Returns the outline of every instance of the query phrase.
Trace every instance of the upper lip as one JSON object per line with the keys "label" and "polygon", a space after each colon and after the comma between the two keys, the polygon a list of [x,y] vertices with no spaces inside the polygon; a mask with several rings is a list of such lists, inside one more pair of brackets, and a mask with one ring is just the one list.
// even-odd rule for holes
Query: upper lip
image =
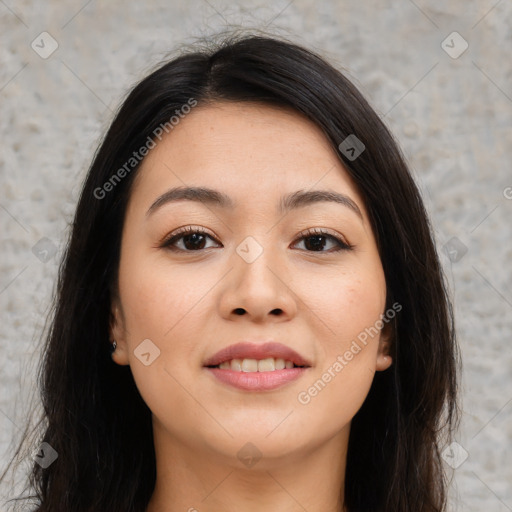
{"label": "upper lip", "polygon": [[231,345],[219,351],[205,361],[204,366],[216,366],[223,362],[229,361],[233,359],[252,359],[281,358],[292,362],[298,366],[312,366],[309,362],[294,350],[280,343],[271,341],[257,343],[241,342]]}

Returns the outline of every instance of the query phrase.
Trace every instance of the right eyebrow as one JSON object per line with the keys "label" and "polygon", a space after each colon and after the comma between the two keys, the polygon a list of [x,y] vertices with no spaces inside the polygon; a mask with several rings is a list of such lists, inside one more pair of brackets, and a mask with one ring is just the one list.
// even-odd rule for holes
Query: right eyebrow
{"label": "right eyebrow", "polygon": [[169,190],[164,193],[155,200],[146,213],[146,217],[165,204],[176,201],[185,200],[201,202],[215,205],[231,209],[235,207],[235,203],[228,195],[216,190],[204,187],[177,187]]}

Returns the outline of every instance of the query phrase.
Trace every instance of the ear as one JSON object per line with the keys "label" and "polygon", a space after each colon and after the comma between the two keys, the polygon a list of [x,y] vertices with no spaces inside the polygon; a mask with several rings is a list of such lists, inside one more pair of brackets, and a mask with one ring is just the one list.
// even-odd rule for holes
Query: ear
{"label": "ear", "polygon": [[128,354],[128,347],[126,339],[126,335],[127,331],[125,325],[125,318],[118,298],[113,298],[111,302],[110,321],[109,332],[110,342],[116,341],[116,348],[112,354],[112,360],[119,365],[129,365]]}
{"label": "ear", "polygon": [[383,371],[388,369],[391,365],[393,361],[391,355],[391,347],[394,331],[393,326],[391,322],[386,322],[383,327],[381,331],[379,342],[379,346],[377,356],[376,366],[375,367],[376,371]]}

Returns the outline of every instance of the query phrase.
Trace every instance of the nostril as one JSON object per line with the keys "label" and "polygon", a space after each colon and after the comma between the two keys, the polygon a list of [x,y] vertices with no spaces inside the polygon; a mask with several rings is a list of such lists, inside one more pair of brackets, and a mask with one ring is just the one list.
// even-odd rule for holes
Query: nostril
{"label": "nostril", "polygon": [[246,311],[242,308],[237,308],[234,310],[235,314],[239,315],[243,315],[245,312]]}

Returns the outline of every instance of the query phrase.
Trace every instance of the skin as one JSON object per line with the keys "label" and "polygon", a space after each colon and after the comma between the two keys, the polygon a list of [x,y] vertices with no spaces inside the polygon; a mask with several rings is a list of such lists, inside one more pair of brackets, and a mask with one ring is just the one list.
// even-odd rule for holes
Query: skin
{"label": "skin", "polygon": [[[130,365],[137,387],[152,413],[158,478],[147,512],[212,511],[337,512],[344,510],[343,488],[350,423],[366,397],[376,372],[390,367],[388,323],[328,384],[306,404],[299,403],[297,396],[315,383],[364,329],[374,325],[385,311],[386,283],[377,247],[362,197],[322,132],[311,122],[294,111],[254,104],[225,102],[194,108],[145,158],[134,183],[123,227],[118,296],[112,302],[111,338],[118,342],[112,359],[119,365]],[[272,391],[242,391],[218,381],[203,365],[206,359],[221,349],[242,340],[265,340],[270,338],[289,346],[313,363],[300,378]],[[232,210],[201,202],[184,200],[163,205],[148,216],[146,211],[160,195],[175,186],[206,186],[228,194],[237,204]],[[331,190],[349,196],[361,210],[362,218],[345,205],[322,201],[281,215],[276,210],[281,195],[299,190]],[[200,248],[182,238],[175,241],[176,252],[158,245],[163,238],[184,226],[202,227],[209,233]],[[324,228],[355,247],[335,252],[337,242],[326,236],[320,249],[300,232],[309,228]],[[236,251],[237,246],[250,235],[264,250],[256,260],[248,264]],[[147,338],[160,350],[160,355],[146,367],[133,352]],[[250,468],[236,456],[246,443],[252,443],[263,456]]]}

